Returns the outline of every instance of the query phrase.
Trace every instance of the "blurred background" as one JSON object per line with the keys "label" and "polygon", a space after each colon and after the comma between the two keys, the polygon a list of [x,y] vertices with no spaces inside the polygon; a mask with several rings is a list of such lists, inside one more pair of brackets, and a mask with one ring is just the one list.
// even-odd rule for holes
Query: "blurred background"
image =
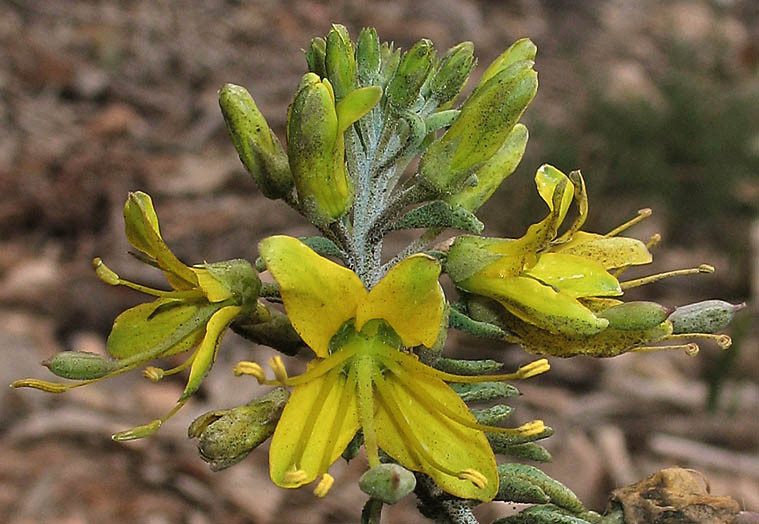
{"label": "blurred background", "polygon": [[[643,239],[659,231],[663,236],[650,272],[712,263],[717,273],[667,281],[630,294],[674,306],[711,297],[751,303],[730,329],[735,344],[727,353],[705,343],[696,359],[677,353],[627,355],[610,360],[554,359],[552,372],[519,385],[525,397],[515,400],[514,424],[540,417],[557,432],[544,443],[555,459],[543,469],[572,488],[589,507],[602,511],[610,491],[672,464],[695,468],[707,474],[714,495],[731,495],[748,510],[759,512],[759,332],[755,322],[759,291],[759,14],[756,1],[552,0],[323,1],[283,0],[77,1],[3,0],[0,8],[0,385],[21,377],[51,378],[38,362],[65,348],[101,352],[115,315],[143,299],[136,292],[104,285],[93,276],[89,260],[98,255],[126,278],[160,286],[160,275],[128,257],[121,210],[128,191],[140,189],[153,195],[165,239],[185,263],[256,257],[256,243],[269,233],[312,234],[310,226],[285,206],[261,197],[239,162],[218,109],[216,92],[225,81],[245,86],[282,140],[287,106],[306,64],[301,51],[313,36],[325,36],[333,22],[345,24],[355,38],[362,26],[376,26],[381,38],[406,49],[422,36],[432,39],[440,53],[464,39],[473,41],[479,60],[470,88],[490,61],[515,40],[527,35],[538,44],[539,93],[524,117],[532,135],[522,165],[481,211],[489,235],[519,235],[545,212],[531,181],[538,166],[547,161],[566,171],[582,168],[590,194],[589,231],[605,232],[649,206],[655,215],[629,233]],[[185,433],[190,421],[203,412],[242,404],[262,391],[252,380],[232,377],[231,368],[238,359],[267,359],[271,350],[249,344],[232,334],[226,338],[217,364],[198,395],[153,438],[122,445],[110,441],[110,433],[155,419],[173,406],[183,387],[182,377],[153,385],[135,373],[59,396],[0,387],[0,520],[14,524],[114,522],[179,523],[357,522],[364,498],[355,482],[364,468],[363,458],[334,465],[336,484],[329,496],[319,501],[307,490],[283,491],[269,483],[265,445],[236,467],[212,474]],[[521,349],[454,335],[447,346],[454,356],[497,358],[514,367],[530,359]],[[412,497],[386,511],[386,522],[419,522]],[[512,511],[516,505],[496,503],[477,510],[484,522]]]}

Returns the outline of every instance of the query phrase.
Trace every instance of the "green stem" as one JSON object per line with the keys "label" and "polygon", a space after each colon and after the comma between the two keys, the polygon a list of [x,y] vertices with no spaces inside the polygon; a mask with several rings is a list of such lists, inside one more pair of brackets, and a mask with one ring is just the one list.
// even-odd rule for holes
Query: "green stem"
{"label": "green stem", "polygon": [[381,514],[383,503],[379,500],[371,497],[366,503],[362,511],[361,520],[361,524],[380,524],[381,518]]}

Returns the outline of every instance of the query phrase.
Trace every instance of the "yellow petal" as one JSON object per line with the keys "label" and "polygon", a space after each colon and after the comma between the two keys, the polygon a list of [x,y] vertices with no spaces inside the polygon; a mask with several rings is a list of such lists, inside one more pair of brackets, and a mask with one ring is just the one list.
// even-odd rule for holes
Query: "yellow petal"
{"label": "yellow petal", "polygon": [[576,255],[596,261],[608,269],[632,265],[646,264],[652,262],[652,256],[645,244],[636,239],[625,237],[610,237],[581,231],[574,234],[570,241],[562,245],[549,249],[553,252]]}
{"label": "yellow petal", "polygon": [[197,268],[191,268],[197,277],[198,285],[203,291],[208,301],[212,303],[224,301],[232,296],[232,292],[227,286],[212,275],[207,269]]}
{"label": "yellow petal", "polygon": [[495,299],[514,315],[526,322],[531,323],[552,333],[563,333],[571,336],[590,335],[600,332],[608,325],[608,321],[597,317],[589,310],[569,295],[560,293],[530,277],[514,277],[503,279],[481,280],[469,279],[466,283],[469,291]]}
{"label": "yellow petal", "polygon": [[544,164],[538,170],[535,177],[535,181],[540,195],[546,203],[551,211],[556,213],[556,217],[557,227],[562,223],[574,198],[574,186],[566,175],[554,167],[548,164]]}
{"label": "yellow petal", "polygon": [[[356,405],[355,382],[349,383],[340,366],[317,378],[295,388],[286,405],[273,436],[269,453],[270,475],[273,482],[281,487],[294,488],[311,482],[321,475],[324,464],[330,465],[338,458],[360,427]],[[304,472],[294,481],[286,475],[296,470]],[[336,432],[331,431],[337,424],[341,425]],[[329,438],[336,433],[337,437],[333,441]],[[339,412],[344,412],[344,417],[338,417]]]}
{"label": "yellow petal", "polygon": [[[415,385],[414,392],[407,390],[405,386],[391,374],[384,378],[378,377],[380,394],[377,413],[375,417],[378,443],[382,449],[406,468],[426,473],[445,491],[459,497],[487,501],[494,497],[498,489],[498,477],[494,455],[483,432],[454,421],[417,399],[421,397],[432,397],[474,424],[475,420],[462,400],[442,380],[403,368]],[[455,474],[473,470],[477,472],[486,480],[486,486],[477,486],[470,480]],[[393,400],[388,402],[388,394]]]}
{"label": "yellow petal", "polygon": [[285,236],[272,236],[260,242],[259,249],[269,271],[280,286],[281,294],[288,316],[294,328],[305,342],[320,358],[328,357],[328,342],[344,322],[356,316],[357,305],[365,299],[367,292],[357,275],[350,270],[319,255],[297,239]]}
{"label": "yellow petal", "polygon": [[592,296],[618,296],[623,294],[622,290],[617,279],[607,272],[601,264],[592,260],[573,255],[553,253],[546,253],[541,255],[535,265],[525,272],[525,276],[530,276],[574,298]]}
{"label": "yellow petal", "polygon": [[356,329],[360,330],[367,321],[374,319],[384,319],[397,332],[405,346],[410,347],[422,344],[430,348],[438,338],[444,306],[444,294],[438,282],[441,269],[439,264],[434,258],[421,254],[417,254],[402,261],[392,268],[369,293],[367,298],[359,305],[356,316]]}
{"label": "yellow petal", "polygon": [[197,281],[191,269],[180,261],[167,246],[160,235],[157,216],[154,209],[151,197],[143,192],[130,193],[124,208],[125,230],[128,239],[132,246],[154,259],[165,273],[171,285],[176,289],[189,289],[197,285]]}
{"label": "yellow petal", "polygon": [[220,309],[210,318],[206,325],[205,335],[194,357],[185,390],[179,400],[184,400],[193,394],[199,387],[205,377],[210,370],[216,358],[218,351],[224,332],[233,319],[238,315],[242,308],[238,306],[228,306]]}

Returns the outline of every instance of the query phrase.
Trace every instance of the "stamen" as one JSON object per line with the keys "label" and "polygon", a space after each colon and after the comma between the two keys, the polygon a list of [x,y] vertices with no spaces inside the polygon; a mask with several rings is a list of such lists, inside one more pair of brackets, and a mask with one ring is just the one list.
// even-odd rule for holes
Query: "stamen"
{"label": "stamen", "polygon": [[633,226],[652,215],[652,209],[648,208],[644,208],[639,210],[637,216],[631,219],[615,228],[603,236],[607,237],[611,237],[615,236]]}
{"label": "stamen", "polygon": [[550,365],[547,359],[543,358],[532,362],[519,368],[515,374],[520,379],[527,379],[532,377],[546,372],[550,369]]}
{"label": "stamen", "polygon": [[162,425],[164,423],[178,412],[184,405],[188,399],[185,399],[178,402],[166,415],[159,419],[154,420],[147,424],[113,434],[111,438],[115,441],[125,441],[143,438],[151,435],[158,431]]}
{"label": "stamen", "polygon": [[284,386],[288,380],[288,375],[285,367],[280,356],[274,356],[269,360],[269,364],[273,371],[277,381]]}
{"label": "stamen", "polygon": [[292,484],[297,486],[301,485],[306,481],[308,477],[306,472],[301,469],[296,469],[298,470],[289,471],[284,474],[283,478],[283,482],[287,484]]}
{"label": "stamen", "polygon": [[327,473],[325,473],[314,490],[314,495],[322,499],[329,491],[334,483],[334,477]]}
{"label": "stamen", "polygon": [[674,334],[663,337],[661,340],[676,340],[699,339],[712,341],[721,349],[725,350],[730,348],[732,344],[732,340],[730,336],[725,334],[697,333],[683,333],[681,334]]}
{"label": "stamen", "polygon": [[67,391],[76,385],[51,382],[32,378],[18,379],[9,385],[14,388],[19,388],[26,387],[36,389],[50,393],[62,393]]}
{"label": "stamen", "polygon": [[[285,385],[291,387],[307,383],[329,372],[342,364],[351,358],[357,353],[361,346],[357,345],[356,347],[348,348],[343,348],[339,351],[322,360],[314,361],[316,364],[309,367],[306,372],[296,376],[288,378]],[[276,382],[272,385],[278,385]]]}
{"label": "stamen", "polygon": [[401,383],[405,388],[407,393],[422,405],[430,412],[437,412],[442,414],[452,421],[468,428],[486,432],[525,436],[529,436],[541,433],[545,430],[545,426],[541,420],[533,421],[517,428],[505,428],[496,426],[484,425],[465,417],[431,395],[424,395],[422,391],[408,376],[408,372],[397,363],[389,359],[383,360],[384,364]]}
{"label": "stamen", "polygon": [[186,290],[174,290],[170,291],[160,290],[128,281],[120,278],[117,273],[107,267],[101,259],[98,257],[93,259],[92,263],[97,277],[102,281],[110,285],[115,286],[120,285],[157,297],[185,299],[202,298],[205,296],[202,290],[197,288]]}
{"label": "stamen", "polygon": [[631,349],[631,352],[654,352],[671,350],[680,351],[684,351],[687,355],[692,357],[697,355],[700,350],[699,346],[695,343],[688,343],[690,344],[678,345],[652,346],[642,346]]}
{"label": "stamen", "polygon": [[234,367],[233,372],[235,376],[250,375],[256,378],[259,384],[276,385],[278,384],[276,382],[268,380],[262,367],[255,362],[249,361],[241,361]]}
{"label": "stamen", "polygon": [[161,380],[165,377],[179,373],[191,366],[199,349],[198,347],[193,353],[193,354],[182,363],[175,367],[167,370],[152,366],[147,366],[143,371],[143,376],[154,382],[157,382]]}
{"label": "stamen", "polygon": [[488,484],[488,480],[483,474],[476,470],[471,468],[463,470],[459,473],[458,478],[471,481],[476,487],[480,489],[484,489]]}
{"label": "stamen", "polygon": [[625,290],[656,282],[674,276],[682,276],[703,273],[713,273],[715,270],[713,266],[706,264],[702,264],[696,268],[692,268],[670,271],[623,282],[620,282],[621,289]]}

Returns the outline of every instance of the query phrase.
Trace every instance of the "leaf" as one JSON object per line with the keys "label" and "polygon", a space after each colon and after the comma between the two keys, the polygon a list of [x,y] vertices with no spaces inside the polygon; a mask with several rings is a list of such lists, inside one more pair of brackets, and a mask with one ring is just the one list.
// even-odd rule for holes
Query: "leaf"
{"label": "leaf", "polygon": [[397,230],[421,228],[453,228],[475,233],[483,232],[484,225],[475,215],[462,207],[454,207],[444,201],[436,200],[413,209],[390,226],[390,230]]}

